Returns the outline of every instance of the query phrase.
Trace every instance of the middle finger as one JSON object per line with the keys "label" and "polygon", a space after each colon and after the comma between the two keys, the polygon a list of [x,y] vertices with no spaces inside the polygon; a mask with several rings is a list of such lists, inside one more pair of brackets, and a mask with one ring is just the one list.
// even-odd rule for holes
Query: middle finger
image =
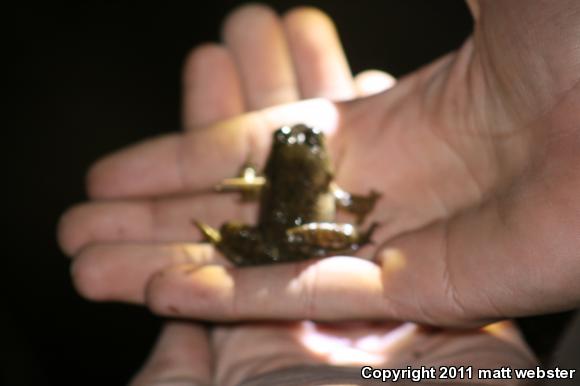
{"label": "middle finger", "polygon": [[226,20],[223,30],[223,37],[226,44],[232,53],[242,80],[246,109],[250,111],[278,104],[295,101],[299,98],[292,62],[280,20],[271,8],[260,5],[248,5],[240,8],[232,13]]}

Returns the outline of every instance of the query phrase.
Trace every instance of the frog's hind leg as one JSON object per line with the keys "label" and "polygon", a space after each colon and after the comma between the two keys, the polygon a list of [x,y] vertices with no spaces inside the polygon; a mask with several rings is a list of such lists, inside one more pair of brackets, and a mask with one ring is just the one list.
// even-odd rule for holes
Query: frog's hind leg
{"label": "frog's hind leg", "polygon": [[218,230],[199,222],[194,222],[207,241],[211,242],[224,256],[234,264],[238,266],[258,265],[272,263],[277,261],[279,253],[278,249],[270,247],[264,241],[259,231],[254,227],[249,225],[233,222],[229,222],[225,224]]}
{"label": "frog's hind leg", "polygon": [[361,233],[357,227],[347,223],[314,222],[291,228],[287,230],[287,242],[290,248],[304,253],[308,253],[315,257],[323,256],[335,253],[354,251],[358,249],[362,246],[371,242],[370,240],[374,231],[378,225],[376,224],[371,225],[367,231]]}
{"label": "frog's hind leg", "polygon": [[380,197],[379,193],[373,190],[367,196],[352,194],[342,189],[335,184],[332,184],[331,189],[338,207],[347,211],[355,215],[357,224],[361,224],[369,213],[372,211],[377,201]]}

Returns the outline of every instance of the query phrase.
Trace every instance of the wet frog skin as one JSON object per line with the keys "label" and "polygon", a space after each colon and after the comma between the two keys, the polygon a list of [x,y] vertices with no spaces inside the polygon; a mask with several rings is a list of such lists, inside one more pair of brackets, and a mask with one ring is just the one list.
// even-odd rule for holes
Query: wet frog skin
{"label": "wet frog skin", "polygon": [[274,133],[272,148],[262,176],[258,176],[254,168],[245,166],[240,177],[225,180],[216,188],[221,191],[238,191],[247,199],[254,197],[259,199],[259,213],[257,226],[228,221],[218,230],[199,222],[195,223],[207,240],[211,242],[235,265],[243,266],[295,261],[344,253],[352,253],[369,242],[376,225],[375,223],[362,233],[356,225],[334,222],[337,208],[345,209],[356,215],[357,223],[361,223],[374,206],[379,195],[373,191],[367,196],[356,196],[343,191],[333,183],[333,173],[323,134],[315,128],[300,124],[280,128]]}

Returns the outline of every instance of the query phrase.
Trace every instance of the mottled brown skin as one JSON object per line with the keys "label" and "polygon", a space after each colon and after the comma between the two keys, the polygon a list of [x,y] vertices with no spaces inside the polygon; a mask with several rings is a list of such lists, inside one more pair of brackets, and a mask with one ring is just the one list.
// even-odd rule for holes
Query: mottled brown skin
{"label": "mottled brown skin", "polygon": [[367,197],[349,195],[332,184],[333,174],[323,135],[319,130],[303,125],[282,127],[274,133],[272,149],[265,167],[263,184],[258,189],[254,179],[245,184],[243,178],[225,180],[219,190],[229,191],[236,190],[247,196],[249,192],[259,190],[259,216],[257,225],[253,226],[231,222],[225,224],[217,231],[203,224],[197,224],[208,240],[215,244],[220,251],[235,264],[241,266],[305,260],[309,258],[352,252],[369,242],[375,224],[361,234],[354,225],[334,223],[336,209],[340,207],[355,213],[360,222],[373,207],[379,195],[373,192]]}

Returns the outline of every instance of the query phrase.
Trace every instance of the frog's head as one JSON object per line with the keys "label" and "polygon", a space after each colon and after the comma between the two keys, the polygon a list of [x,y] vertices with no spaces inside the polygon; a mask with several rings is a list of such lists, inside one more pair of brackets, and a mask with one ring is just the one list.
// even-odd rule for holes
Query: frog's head
{"label": "frog's head", "polygon": [[274,137],[273,139],[275,147],[281,147],[304,148],[308,150],[315,149],[324,149],[324,134],[318,129],[302,124],[298,124],[293,126],[283,126],[274,133]]}
{"label": "frog's head", "polygon": [[289,179],[299,178],[303,180],[308,180],[311,185],[326,185],[331,178],[330,164],[325,145],[325,138],[323,133],[318,129],[302,124],[291,126],[284,126],[274,132],[273,139],[272,153],[269,161],[270,172],[278,173],[282,173]]}

